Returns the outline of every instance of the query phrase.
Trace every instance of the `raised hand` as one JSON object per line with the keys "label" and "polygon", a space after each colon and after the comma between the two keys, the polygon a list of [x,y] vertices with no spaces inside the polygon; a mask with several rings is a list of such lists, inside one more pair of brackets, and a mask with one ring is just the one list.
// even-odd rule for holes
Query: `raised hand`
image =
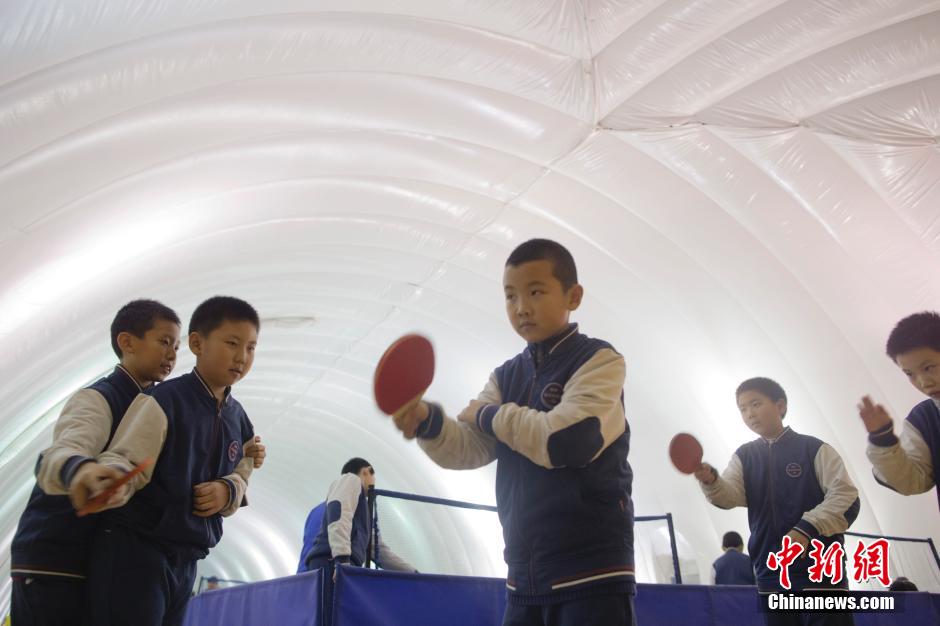
{"label": "raised hand", "polygon": [[874,403],[870,397],[866,395],[862,399],[857,406],[860,417],[869,433],[877,432],[883,430],[892,423],[892,419],[886,410],[882,405]]}

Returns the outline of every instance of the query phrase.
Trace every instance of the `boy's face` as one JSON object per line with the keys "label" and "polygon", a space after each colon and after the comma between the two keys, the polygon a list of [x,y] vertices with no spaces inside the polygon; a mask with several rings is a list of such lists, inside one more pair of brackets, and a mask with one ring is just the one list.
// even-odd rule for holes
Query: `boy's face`
{"label": "boy's face", "polygon": [[738,406],[744,423],[755,433],[766,438],[772,438],[778,436],[783,429],[782,421],[786,410],[786,401],[782,399],[775,402],[765,395],[757,391],[751,390],[746,390],[737,397]]}
{"label": "boy's face", "polygon": [[506,266],[503,279],[507,315],[514,329],[522,338],[531,343],[543,341],[562,331],[568,323],[569,313],[579,307],[583,294],[583,288],[577,284],[565,291],[561,283],[553,274],[553,263],[548,260],[536,260],[513,266]]}
{"label": "boy's face", "polygon": [[940,352],[930,348],[925,347],[916,349],[897,355],[896,362],[908,378],[912,385],[924,394],[935,400],[940,400]]}
{"label": "boy's face", "polygon": [[143,337],[137,337],[130,333],[120,333],[117,339],[123,355],[121,362],[139,382],[146,383],[164,380],[171,372],[174,367],[180,343],[180,325],[164,319],[156,319],[152,328],[144,333]]}
{"label": "boy's face", "polygon": [[363,489],[366,490],[371,486],[375,486],[375,482],[374,469],[370,466],[368,466],[363,468],[359,471],[358,475],[361,481],[362,481]]}
{"label": "boy's face", "polygon": [[224,320],[222,324],[205,336],[193,331],[189,337],[190,348],[197,358],[197,367],[200,373],[212,387],[229,387],[246,376],[252,367],[258,335],[258,331],[254,324],[248,321],[236,321]]}

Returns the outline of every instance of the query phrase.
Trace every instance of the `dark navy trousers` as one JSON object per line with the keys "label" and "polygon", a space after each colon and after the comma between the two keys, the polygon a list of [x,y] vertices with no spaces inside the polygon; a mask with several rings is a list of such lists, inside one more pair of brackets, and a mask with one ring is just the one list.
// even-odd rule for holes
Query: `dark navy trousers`
{"label": "dark navy trousers", "polygon": [[187,605],[192,593],[196,570],[196,560],[179,556],[123,527],[103,524],[96,537],[87,581],[90,601],[90,626],[182,626]]}
{"label": "dark navy trousers", "polygon": [[85,581],[81,579],[53,576],[13,576],[12,584],[11,623],[20,626],[74,626],[86,623],[84,618],[86,614]]}

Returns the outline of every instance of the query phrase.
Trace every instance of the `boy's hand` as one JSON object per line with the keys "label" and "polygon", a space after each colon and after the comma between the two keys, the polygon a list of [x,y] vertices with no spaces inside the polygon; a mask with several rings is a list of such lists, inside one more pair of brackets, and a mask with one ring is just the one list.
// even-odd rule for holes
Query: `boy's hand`
{"label": "boy's hand", "polygon": [[695,478],[704,484],[709,485],[715,482],[716,478],[716,472],[713,467],[706,463],[702,463],[694,473]]}
{"label": "boy's hand", "polygon": [[857,406],[860,416],[863,421],[867,431],[871,433],[884,429],[893,422],[886,409],[882,405],[874,403],[869,396],[865,395]]}
{"label": "boy's hand", "polygon": [[216,480],[198,484],[193,487],[193,497],[194,507],[193,514],[202,517],[209,517],[219,512],[228,504],[230,496],[230,492],[227,484],[222,481]]}
{"label": "boy's hand", "polygon": [[395,425],[403,434],[406,439],[411,439],[415,438],[417,430],[421,423],[428,418],[430,411],[427,403],[420,401],[412,407],[392,417]]}
{"label": "boy's hand", "polygon": [[262,467],[266,454],[266,448],[261,442],[261,436],[255,436],[250,442],[245,445],[244,450],[244,455],[253,459],[253,467],[256,469]]}
{"label": "boy's hand", "polygon": [[801,532],[794,529],[789,531],[787,535],[794,543],[798,543],[802,546],[804,550],[801,556],[806,556],[806,550],[808,546],[810,541],[808,537]]}
{"label": "boy's hand", "polygon": [[478,400],[471,400],[467,407],[464,408],[459,414],[457,418],[460,421],[475,425],[477,413],[481,407],[485,406],[488,403]]}
{"label": "boy's hand", "polygon": [[[115,467],[104,465],[94,462],[89,462],[81,465],[73,477],[69,487],[69,498],[74,508],[78,510],[85,506],[89,500],[102,492],[122,477],[124,473]],[[101,510],[118,507],[124,503],[128,492],[128,486],[124,485],[113,494]]]}

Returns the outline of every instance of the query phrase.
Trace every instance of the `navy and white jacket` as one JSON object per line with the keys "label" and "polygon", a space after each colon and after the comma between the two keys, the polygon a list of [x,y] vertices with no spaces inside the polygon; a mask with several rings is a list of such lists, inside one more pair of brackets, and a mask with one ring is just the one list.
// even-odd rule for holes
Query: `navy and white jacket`
{"label": "navy and white jacket", "polygon": [[[924,493],[939,483],[935,474],[940,464],[940,402],[929,399],[918,404],[913,408],[905,421],[899,438],[893,433],[893,422],[879,432],[870,434],[867,454],[874,467],[873,472],[877,481],[905,495]],[[940,485],[937,494],[940,507]]]}
{"label": "navy and white jacket", "polygon": [[[826,547],[835,542],[843,543],[843,533],[856,519],[860,506],[857,490],[848,475],[840,457],[831,446],[812,436],[798,434],[788,427],[774,440],[759,438],[738,448],[725,471],[710,485],[699,483],[711,503],[721,508],[747,506],[750,531],[748,546],[760,590],[779,590],[779,572],[770,570],[766,564],[768,553],[780,551],[783,537],[795,529],[810,539],[819,539]],[[794,590],[825,586],[810,583],[807,568],[813,561],[804,557],[790,566],[789,573]]]}
{"label": "navy and white jacket", "polygon": [[497,460],[496,493],[498,513],[503,529],[509,600],[515,604],[545,604],[605,593],[632,593],[634,589],[632,470],[627,460],[630,433],[623,406],[624,360],[608,343],[582,335],[573,323],[565,331],[544,342],[529,345],[523,352],[494,370],[479,398],[483,403],[474,426],[445,417],[439,406],[431,405],[430,417],[418,428],[419,444],[436,463],[451,470],[476,468]]}
{"label": "navy and white jacket", "polygon": [[[372,527],[367,503],[361,480],[356,474],[346,473],[331,484],[327,495],[326,508],[311,550],[305,557],[306,569],[321,567],[331,560],[339,563],[360,566],[364,564]],[[377,533],[377,545],[373,549],[372,558],[379,567],[390,570],[414,572],[415,568],[392,551],[384,542],[381,533]]]}
{"label": "navy and white jacket", "polygon": [[[232,515],[243,503],[253,461],[243,453],[244,445],[254,437],[253,427],[241,405],[226,390],[221,405],[195,369],[190,373],[161,384],[136,398],[128,409],[107,450],[98,457],[99,463],[117,466],[126,471],[147,458],[154,460],[155,464],[130,481],[126,504],[105,513],[107,524],[124,526],[182,558],[203,559],[222,536],[222,516]],[[221,512],[207,518],[193,515],[193,488],[196,484],[220,479],[229,487],[229,500]]]}
{"label": "navy and white jacket", "polygon": [[75,472],[82,463],[91,460],[105,448],[128,407],[141,390],[134,378],[119,364],[110,375],[75,393],[65,404],[54,428],[53,445],[41,453],[36,468],[37,483],[22,515],[11,545],[11,574],[15,576],[53,575],[79,579],[84,578],[91,544],[98,521],[94,515],[78,519],[68,497],[68,486]]}

